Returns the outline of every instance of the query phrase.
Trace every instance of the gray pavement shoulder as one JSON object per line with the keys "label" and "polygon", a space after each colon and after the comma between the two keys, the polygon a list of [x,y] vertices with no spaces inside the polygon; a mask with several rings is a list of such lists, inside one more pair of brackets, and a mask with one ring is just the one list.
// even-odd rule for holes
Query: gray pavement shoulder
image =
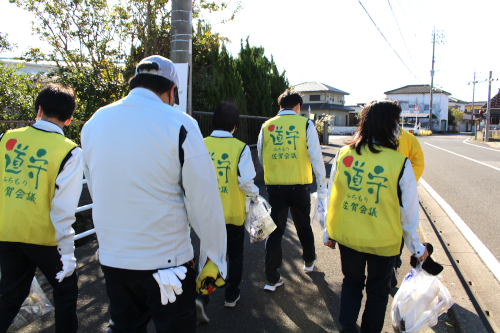
{"label": "gray pavement shoulder", "polygon": [[[455,239],[461,236],[451,220],[424,188],[419,185],[418,188],[421,205],[420,210],[420,233],[422,237],[422,241],[431,243],[434,248],[433,259],[445,267],[442,273],[442,282],[449,290],[455,303],[448,312],[448,314],[452,320],[455,330],[462,333],[473,332],[481,333],[490,332],[485,326],[474,304],[475,300],[471,298],[464,286],[463,281],[455,269],[456,265],[452,260],[461,260],[456,258],[456,255],[463,257],[465,253],[471,254],[475,252],[466,246],[468,244],[465,238],[457,243],[456,239],[453,244],[460,244],[460,252],[450,250],[451,240],[447,239],[444,235],[454,234]],[[476,258],[464,259],[470,261],[478,259]],[[450,261],[450,254],[452,258]],[[445,244],[446,248],[442,245]]]}

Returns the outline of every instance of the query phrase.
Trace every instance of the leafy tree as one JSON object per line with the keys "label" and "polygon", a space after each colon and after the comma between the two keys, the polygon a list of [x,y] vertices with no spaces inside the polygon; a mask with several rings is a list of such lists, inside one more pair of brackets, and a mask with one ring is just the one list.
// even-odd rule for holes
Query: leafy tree
{"label": "leafy tree", "polygon": [[39,36],[41,40],[45,40],[53,48],[50,54],[44,55],[38,50],[33,48],[23,55],[23,58],[36,61],[46,59],[53,61],[61,68],[65,67],[77,75],[86,72],[88,67],[91,67],[96,75],[107,81],[114,81],[122,79],[122,69],[116,64],[123,60],[126,54],[124,49],[125,41],[122,37],[128,26],[124,23],[128,17],[128,13],[124,12],[118,5],[109,8],[106,0],[15,0],[17,6],[34,13],[33,32]]}
{"label": "leafy tree", "polygon": [[448,123],[451,125],[456,125],[457,122],[462,122],[463,120],[463,118],[464,112],[449,105],[448,108]]}
{"label": "leafy tree", "polygon": [[13,51],[17,46],[17,44],[11,44],[8,40],[8,34],[5,34],[0,32],[0,53],[1,53],[9,51]]}
{"label": "leafy tree", "polygon": [[213,111],[220,102],[225,101],[230,101],[236,104],[241,114],[246,114],[245,96],[241,77],[236,69],[235,61],[228,52],[224,44],[228,40],[213,32],[210,25],[199,22],[196,33],[193,38],[193,82],[195,83],[193,87],[193,109],[201,111]]}
{"label": "leafy tree", "polygon": [[34,102],[41,87],[39,76],[33,76],[20,72],[24,66],[22,64],[15,67],[10,67],[0,63],[0,118],[6,120],[34,120],[36,115],[34,109]]}
{"label": "leafy tree", "polygon": [[248,36],[244,47],[242,40],[241,47],[238,58],[236,62],[236,67],[243,80],[243,85],[245,92],[246,105],[248,114],[263,116],[274,116],[277,112],[278,108],[276,99],[289,85],[284,72],[280,74],[272,58],[270,62],[264,54],[264,47],[250,47]]}

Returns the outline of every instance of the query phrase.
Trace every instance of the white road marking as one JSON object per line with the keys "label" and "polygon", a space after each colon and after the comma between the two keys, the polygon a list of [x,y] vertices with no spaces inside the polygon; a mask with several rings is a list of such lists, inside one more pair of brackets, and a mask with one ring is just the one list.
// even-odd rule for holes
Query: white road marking
{"label": "white road marking", "polygon": [[491,252],[473,232],[469,227],[443,198],[422,178],[420,178],[419,182],[443,209],[454,223],[490,270],[500,282],[500,263]]}
{"label": "white road marking", "polygon": [[425,144],[450,153],[461,157],[472,161],[485,166],[489,167],[498,171],[500,171],[500,168],[498,168],[480,161],[464,156],[448,150],[425,142]]}
{"label": "white road marking", "polygon": [[464,139],[463,143],[477,147],[490,150],[498,152],[500,152],[500,150],[498,149],[496,149],[484,147],[477,145],[466,142],[467,141],[471,139],[469,138],[465,140]]}

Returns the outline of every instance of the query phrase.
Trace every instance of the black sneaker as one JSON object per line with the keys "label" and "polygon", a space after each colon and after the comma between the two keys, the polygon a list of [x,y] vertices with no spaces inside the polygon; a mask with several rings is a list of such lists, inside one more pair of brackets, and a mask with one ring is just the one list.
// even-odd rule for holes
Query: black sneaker
{"label": "black sneaker", "polygon": [[397,269],[395,268],[393,268],[391,279],[391,287],[396,287],[398,283],[397,274]]}
{"label": "black sneaker", "polygon": [[235,307],[236,303],[240,300],[240,295],[238,295],[238,297],[233,301],[231,301],[225,300],[225,304],[224,305],[225,307],[229,307],[230,308]]}

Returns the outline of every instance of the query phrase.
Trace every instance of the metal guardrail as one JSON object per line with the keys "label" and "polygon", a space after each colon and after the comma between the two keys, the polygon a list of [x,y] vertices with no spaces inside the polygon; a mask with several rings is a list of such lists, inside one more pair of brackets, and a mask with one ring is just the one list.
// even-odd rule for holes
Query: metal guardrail
{"label": "metal guardrail", "polygon": [[[78,240],[93,234],[97,231],[96,230],[95,228],[89,230],[74,236],[74,241]],[[84,211],[89,210],[93,208],[93,204],[89,204],[77,208],[75,213],[79,213]],[[82,186],[88,183],[87,180],[88,179],[83,179],[82,182]]]}

